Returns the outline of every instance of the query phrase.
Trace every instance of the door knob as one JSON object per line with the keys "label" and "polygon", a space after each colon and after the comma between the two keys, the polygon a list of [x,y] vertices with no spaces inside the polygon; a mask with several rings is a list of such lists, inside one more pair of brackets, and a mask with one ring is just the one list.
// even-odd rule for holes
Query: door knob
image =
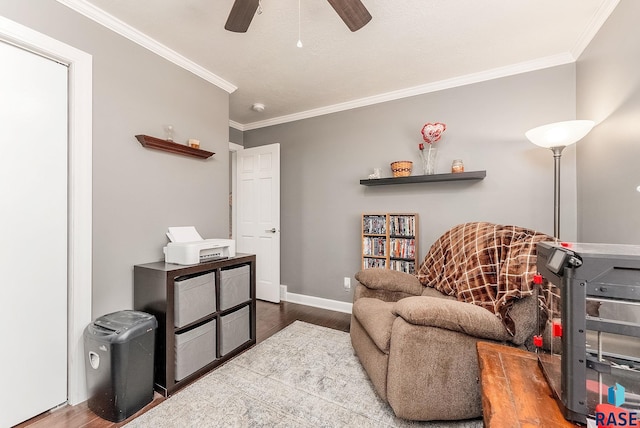
{"label": "door knob", "polygon": [[276,229],[274,226],[274,228],[267,230],[265,230],[265,232],[272,233],[276,233]]}

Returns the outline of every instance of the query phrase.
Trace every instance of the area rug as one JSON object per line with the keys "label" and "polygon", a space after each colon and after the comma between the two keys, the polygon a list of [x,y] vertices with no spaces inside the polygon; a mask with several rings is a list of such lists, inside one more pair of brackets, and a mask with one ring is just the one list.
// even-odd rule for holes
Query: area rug
{"label": "area rug", "polygon": [[353,351],[348,333],[297,321],[289,326],[208,374],[126,425],[127,428],[144,427],[337,427],[432,427],[479,428],[483,423],[479,420],[452,422],[411,422],[396,418],[390,407],[379,399]]}

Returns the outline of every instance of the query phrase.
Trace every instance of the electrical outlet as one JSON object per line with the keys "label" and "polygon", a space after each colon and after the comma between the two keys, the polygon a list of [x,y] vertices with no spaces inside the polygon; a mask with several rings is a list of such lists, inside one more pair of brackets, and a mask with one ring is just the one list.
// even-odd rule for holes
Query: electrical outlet
{"label": "electrical outlet", "polygon": [[351,284],[350,277],[344,277],[344,288],[345,292],[346,292],[350,291],[351,287]]}

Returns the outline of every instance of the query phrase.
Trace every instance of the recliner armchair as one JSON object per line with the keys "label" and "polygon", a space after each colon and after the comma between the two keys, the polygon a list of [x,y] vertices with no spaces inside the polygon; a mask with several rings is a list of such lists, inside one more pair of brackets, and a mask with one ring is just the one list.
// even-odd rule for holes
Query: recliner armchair
{"label": "recliner armchair", "polygon": [[378,395],[388,403],[398,417],[413,420],[454,420],[474,418],[482,415],[476,348],[477,341],[490,341],[526,348],[538,328],[537,303],[531,279],[536,272],[535,242],[555,240],[549,236],[524,228],[478,222],[459,225],[449,230],[434,243],[416,275],[381,269],[366,269],[357,273],[350,332],[352,344]]}

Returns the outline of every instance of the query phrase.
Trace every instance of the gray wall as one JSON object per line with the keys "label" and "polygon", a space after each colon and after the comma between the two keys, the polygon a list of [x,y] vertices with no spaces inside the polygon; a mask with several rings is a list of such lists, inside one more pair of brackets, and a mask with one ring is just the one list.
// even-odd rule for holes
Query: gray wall
{"label": "gray wall", "polygon": [[[93,55],[93,316],[132,307],[133,288],[132,277],[133,265],[163,259],[162,246],[166,244],[165,232],[168,226],[195,225],[204,237],[226,237],[228,233],[228,94],[222,90],[52,0],[30,0],[26,2],[0,0],[0,14],[8,18]],[[194,138],[201,140],[201,147],[217,154],[205,161],[143,148],[133,136],[140,133],[163,138],[163,126],[171,123],[176,131],[176,142]]]}
{"label": "gray wall", "polygon": [[640,1],[622,0],[577,62],[577,107],[579,117],[596,120],[596,127],[585,139],[577,144],[578,161],[577,165],[579,216],[579,237],[581,241],[592,242],[640,244],[640,194],[635,190],[640,184],[640,31],[636,18],[640,15]]}
{"label": "gray wall", "polygon": [[229,127],[229,142],[235,143],[241,145],[243,145],[243,141],[244,135],[243,137],[243,132],[236,129],[232,127]]}
{"label": "gray wall", "polygon": [[[575,65],[562,66],[289,123],[244,132],[244,146],[250,147],[277,142],[281,144],[281,281],[290,292],[348,302],[352,295],[343,291],[343,277],[351,277],[360,267],[360,222],[362,212],[417,212],[420,216],[420,258],[424,257],[431,243],[450,227],[461,222],[482,220],[528,227],[553,234],[553,160],[551,151],[532,145],[523,133],[534,126],[575,118]],[[487,170],[487,178],[479,182],[456,182],[370,187],[360,185],[359,180],[367,177],[374,167],[381,167],[387,176],[391,175],[389,163],[396,160],[414,160],[414,174],[421,174],[418,151],[422,124],[435,121],[447,123],[447,129],[439,143],[438,172],[448,172],[453,159],[462,158],[467,171]],[[563,154],[563,209],[562,238],[576,239],[576,222],[575,150],[570,147]]]}

